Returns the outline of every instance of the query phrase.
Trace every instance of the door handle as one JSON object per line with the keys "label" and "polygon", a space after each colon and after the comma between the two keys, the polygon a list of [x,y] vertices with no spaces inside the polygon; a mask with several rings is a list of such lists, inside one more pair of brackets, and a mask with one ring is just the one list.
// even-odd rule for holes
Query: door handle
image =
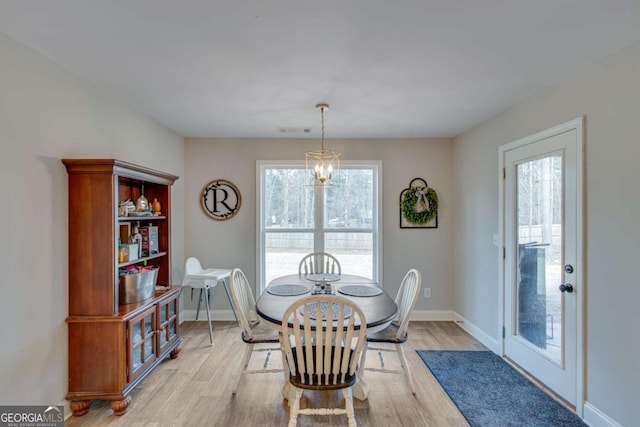
{"label": "door handle", "polygon": [[562,284],[559,286],[559,290],[562,292],[572,293],[574,289],[572,285],[570,284]]}

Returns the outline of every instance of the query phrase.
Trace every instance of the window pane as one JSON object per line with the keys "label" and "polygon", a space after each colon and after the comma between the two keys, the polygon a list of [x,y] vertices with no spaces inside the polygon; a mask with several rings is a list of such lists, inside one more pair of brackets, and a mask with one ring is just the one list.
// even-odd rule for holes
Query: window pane
{"label": "window pane", "polygon": [[373,223],[374,189],[373,191],[373,169],[344,169],[340,171],[341,178],[339,187],[328,187],[325,191],[325,228],[372,229]]}
{"label": "window pane", "polygon": [[313,187],[305,186],[305,169],[274,168],[265,170],[264,185],[264,225],[266,229],[289,228],[314,228],[314,210]]}
{"label": "window pane", "polygon": [[265,285],[275,278],[280,276],[297,273],[299,264],[303,256],[313,251],[313,233],[306,233],[302,232],[294,233],[284,233],[270,232],[265,234]]}
{"label": "window pane", "polygon": [[340,263],[343,274],[353,274],[373,279],[373,233],[340,233],[332,232],[325,234],[325,244],[326,252],[330,253],[336,257]]}

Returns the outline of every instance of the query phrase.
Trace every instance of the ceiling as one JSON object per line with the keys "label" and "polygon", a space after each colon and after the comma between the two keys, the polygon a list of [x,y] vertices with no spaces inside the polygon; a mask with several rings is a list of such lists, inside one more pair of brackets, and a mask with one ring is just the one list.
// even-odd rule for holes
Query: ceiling
{"label": "ceiling", "polygon": [[[0,30],[185,137],[247,137],[270,138],[319,136],[321,113],[314,108],[317,102],[327,102],[331,107],[325,114],[326,138],[399,138],[456,136],[538,91],[565,78],[572,73],[640,39],[640,1],[634,0],[245,0],[0,0]],[[311,127],[309,134],[298,132]]]}

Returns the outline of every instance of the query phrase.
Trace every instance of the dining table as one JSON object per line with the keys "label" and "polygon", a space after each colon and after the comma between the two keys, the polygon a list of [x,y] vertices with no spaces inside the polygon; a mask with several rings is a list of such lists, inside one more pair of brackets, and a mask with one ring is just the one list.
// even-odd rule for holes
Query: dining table
{"label": "dining table", "polygon": [[[281,328],[284,314],[288,307],[297,300],[314,294],[323,293],[336,295],[349,299],[359,306],[365,316],[366,321],[367,333],[377,332],[387,327],[396,317],[398,308],[394,300],[383,289],[378,282],[368,278],[356,275],[344,274],[316,273],[312,274],[292,274],[278,277],[272,280],[256,301],[256,312],[267,324],[278,330]],[[360,366],[357,383],[353,387],[353,396],[359,400],[366,400],[368,395],[368,387],[363,377],[364,367]],[[289,399],[290,388],[287,377],[282,394],[285,399]]]}

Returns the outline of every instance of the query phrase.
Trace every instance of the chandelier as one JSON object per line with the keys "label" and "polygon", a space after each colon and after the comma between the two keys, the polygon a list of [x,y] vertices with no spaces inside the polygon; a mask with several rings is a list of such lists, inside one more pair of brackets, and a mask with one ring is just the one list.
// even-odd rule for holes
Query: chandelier
{"label": "chandelier", "polygon": [[309,151],[305,153],[306,165],[306,175],[308,180],[312,180],[307,185],[318,186],[337,186],[339,181],[340,161],[339,157],[342,154],[333,150],[325,149],[324,144],[324,135],[325,131],[324,120],[324,113],[330,106],[324,103],[320,103],[315,106],[321,111],[321,150]]}

